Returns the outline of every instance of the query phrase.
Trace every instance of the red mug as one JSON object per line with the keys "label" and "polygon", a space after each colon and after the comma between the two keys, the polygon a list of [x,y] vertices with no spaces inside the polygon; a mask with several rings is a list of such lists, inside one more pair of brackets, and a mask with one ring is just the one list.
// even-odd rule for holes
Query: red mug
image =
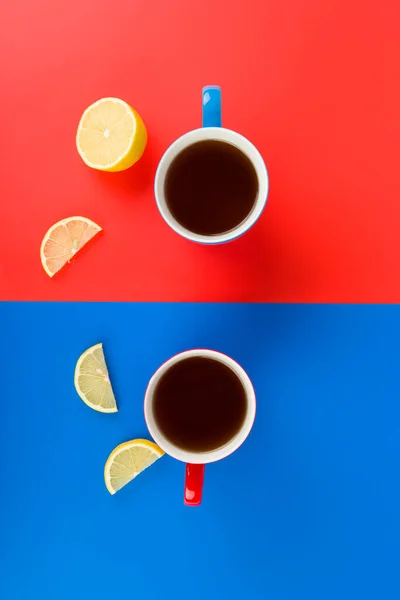
{"label": "red mug", "polygon": [[[144,405],[145,418],[150,434],[158,445],[169,455],[176,459],[186,463],[186,473],[184,493],[184,503],[189,506],[197,506],[201,503],[205,465],[223,459],[237,450],[247,438],[253,426],[256,410],[256,400],[253,386],[246,372],[236,361],[224,354],[212,350],[202,349],[195,349],[180,353],[166,361],[153,375],[148,385],[145,396]],[[246,400],[246,411],[244,419],[240,428],[229,441],[221,447],[202,452],[189,451],[178,446],[165,436],[153,412],[155,391],[160,380],[169,369],[178,362],[193,357],[203,357],[221,362],[232,370],[242,384]]]}

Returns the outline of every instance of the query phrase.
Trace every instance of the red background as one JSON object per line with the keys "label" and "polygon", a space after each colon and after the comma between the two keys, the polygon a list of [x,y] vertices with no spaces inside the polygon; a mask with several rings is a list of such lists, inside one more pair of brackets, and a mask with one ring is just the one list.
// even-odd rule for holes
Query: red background
{"label": "red background", "polygon": [[[1,113],[0,298],[18,300],[203,300],[301,302],[400,302],[400,187],[398,170],[400,133],[399,34],[400,10],[398,1],[332,0],[205,0],[197,3],[186,0],[121,0],[115,4],[103,0],[21,0],[17,3],[2,3],[0,24],[1,54]],[[261,150],[269,170],[271,189],[265,213],[251,232],[234,243],[218,247],[197,246],[180,238],[165,225],[156,209],[152,187],[156,166],[163,152],[176,137],[201,123],[201,87],[207,84],[221,84],[223,91],[223,124],[247,136]],[[110,94],[128,100],[142,116],[149,131],[149,143],[142,161],[124,174],[107,174],[91,171],[81,162],[75,148],[75,130],[83,109],[96,99]],[[55,280],[50,280],[40,266],[39,249],[43,234],[56,220],[77,214],[91,218],[104,227],[104,234]]]}

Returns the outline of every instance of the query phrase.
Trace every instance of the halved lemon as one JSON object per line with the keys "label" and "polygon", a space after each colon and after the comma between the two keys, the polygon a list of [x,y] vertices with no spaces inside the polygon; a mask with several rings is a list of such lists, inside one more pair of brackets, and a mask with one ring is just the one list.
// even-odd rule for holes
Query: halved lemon
{"label": "halved lemon", "polygon": [[104,478],[106,486],[110,494],[114,494],[131,481],[139,474],[150,466],[164,455],[164,451],[153,442],[143,439],[136,439],[118,445],[111,453],[105,465],[104,472]]}
{"label": "halved lemon", "polygon": [[106,171],[121,171],[127,169],[140,159],[146,146],[147,140],[147,133],[146,128],[139,114],[124,101],[117,98],[103,98],[88,107],[84,112],[79,123],[76,138],[77,149],[84,162],[91,168]]}
{"label": "halved lemon", "polygon": [[49,277],[53,277],[66,263],[70,262],[77,252],[102,230],[101,227],[89,219],[79,216],[65,218],[53,225],[46,233],[41,244],[40,255],[43,268]]}
{"label": "halved lemon", "polygon": [[99,343],[86,350],[80,357],[76,365],[74,380],[76,391],[81,398],[89,407],[100,412],[107,413],[116,413],[118,410],[105,360],[102,344]]}

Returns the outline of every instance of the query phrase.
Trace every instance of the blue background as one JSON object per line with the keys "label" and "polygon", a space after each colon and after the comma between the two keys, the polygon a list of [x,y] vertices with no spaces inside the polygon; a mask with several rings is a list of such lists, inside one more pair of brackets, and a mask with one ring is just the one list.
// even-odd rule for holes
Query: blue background
{"label": "blue background", "polygon": [[[399,371],[400,307],[391,306],[138,304],[2,304],[0,310],[2,326],[0,444],[1,455],[0,514],[1,597],[5,600],[129,599],[164,600],[286,599],[333,600],[352,598],[398,600],[400,593],[400,434]],[[242,364],[254,382],[259,406],[254,431],[237,454],[207,468],[203,506],[198,509],[182,506],[184,466],[166,456],[113,498],[107,493],[103,480],[103,466],[110,451],[120,442],[147,435],[141,406],[147,381],[158,365],[177,351],[204,345],[228,353]],[[76,395],[73,384],[74,365],[83,349],[102,341],[120,411],[115,415],[102,415],[90,410]]]}

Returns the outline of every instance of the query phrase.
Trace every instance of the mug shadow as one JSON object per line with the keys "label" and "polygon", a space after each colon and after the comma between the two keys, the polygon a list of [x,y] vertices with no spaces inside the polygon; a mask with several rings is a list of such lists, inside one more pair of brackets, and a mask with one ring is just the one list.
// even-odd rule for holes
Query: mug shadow
{"label": "mug shadow", "polygon": [[268,222],[268,206],[266,212],[256,224],[241,238],[229,244],[212,248],[213,259],[219,263],[219,268],[227,282],[230,289],[235,291],[226,299],[241,302],[292,302],[306,296],[310,297],[312,290],[316,288],[318,276],[315,258],[292,237],[292,232],[285,228],[285,224],[279,224],[276,219],[270,218]]}

